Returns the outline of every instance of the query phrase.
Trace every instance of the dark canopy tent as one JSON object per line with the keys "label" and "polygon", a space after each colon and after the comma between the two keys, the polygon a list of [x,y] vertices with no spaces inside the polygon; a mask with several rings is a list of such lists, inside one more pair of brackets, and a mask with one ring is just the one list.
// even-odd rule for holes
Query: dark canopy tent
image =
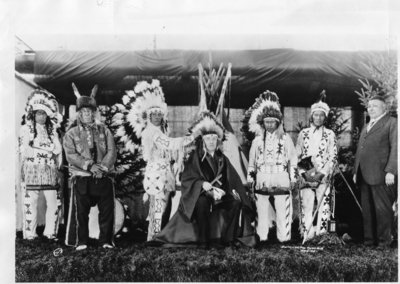
{"label": "dark canopy tent", "polygon": [[200,62],[207,70],[210,57],[216,70],[220,63],[232,63],[231,99],[227,102],[234,108],[248,108],[260,93],[267,89],[277,92],[283,106],[309,106],[315,101],[322,89],[327,91],[328,103],[334,106],[346,106],[361,107],[354,91],[362,87],[357,79],[369,77],[365,64],[369,64],[371,57],[380,56],[383,52],[340,52],[318,51],[301,51],[290,49],[271,49],[266,50],[216,51],[166,50],[122,51],[93,52],[71,51],[41,51],[16,57],[16,70],[21,73],[33,73],[37,84],[55,94],[61,103],[67,105],[76,103],[70,83],[75,82],[83,93],[89,93],[94,84],[99,84],[98,103],[103,104],[112,104],[118,102],[126,89],[132,89],[137,81],[155,78],[159,79],[169,105],[194,105],[198,103],[197,67]]}

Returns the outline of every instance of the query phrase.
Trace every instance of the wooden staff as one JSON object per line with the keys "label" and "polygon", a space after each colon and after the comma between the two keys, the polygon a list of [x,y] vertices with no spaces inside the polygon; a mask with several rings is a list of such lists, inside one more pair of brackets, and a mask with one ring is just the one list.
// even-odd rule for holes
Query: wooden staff
{"label": "wooden staff", "polygon": [[224,101],[224,99],[227,87],[228,80],[231,78],[231,68],[232,64],[230,63],[229,62],[227,72],[225,78],[222,88],[218,104],[217,106],[216,115],[217,116],[220,114],[218,113],[222,113]]}
{"label": "wooden staff", "polygon": [[203,69],[201,64],[199,62],[198,67],[199,75],[200,93],[200,104],[199,102],[200,107],[199,112],[200,113],[207,110],[206,95],[205,96],[204,86],[202,80],[203,82]]}
{"label": "wooden staff", "polygon": [[324,198],[325,194],[325,193],[329,187],[330,186],[330,182],[327,182],[326,186],[320,199],[318,202],[317,208],[316,209],[313,214],[311,221],[307,229],[304,234],[303,239],[302,245],[303,244],[307,241],[308,237],[308,234],[311,228],[315,218],[318,212]]}

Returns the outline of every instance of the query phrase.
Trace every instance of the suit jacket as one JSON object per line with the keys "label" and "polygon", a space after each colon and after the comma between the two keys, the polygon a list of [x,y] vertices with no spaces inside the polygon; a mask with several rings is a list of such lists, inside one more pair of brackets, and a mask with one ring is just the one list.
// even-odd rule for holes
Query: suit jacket
{"label": "suit jacket", "polygon": [[375,123],[367,134],[367,125],[365,125],[361,132],[358,144],[355,161],[354,174],[360,174],[359,169],[362,173],[362,175],[367,184],[373,185],[384,184],[386,173],[391,173],[397,176],[397,119],[392,117],[388,114],[387,114]]}

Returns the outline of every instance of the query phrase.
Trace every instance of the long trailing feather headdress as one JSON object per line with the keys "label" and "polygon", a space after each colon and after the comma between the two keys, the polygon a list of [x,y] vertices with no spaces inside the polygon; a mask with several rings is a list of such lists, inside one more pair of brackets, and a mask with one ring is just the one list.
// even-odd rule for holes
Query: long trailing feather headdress
{"label": "long trailing feather headdress", "polygon": [[120,140],[119,141],[124,143],[124,147],[133,153],[139,148],[142,133],[148,122],[150,115],[153,111],[161,111],[163,114],[163,119],[164,127],[166,128],[168,113],[163,91],[158,80],[152,80],[152,82],[141,81],[136,84],[133,90],[126,90],[122,100],[122,104],[117,104],[116,107],[120,109],[121,112],[115,114],[112,120],[112,126],[117,128],[115,136]]}

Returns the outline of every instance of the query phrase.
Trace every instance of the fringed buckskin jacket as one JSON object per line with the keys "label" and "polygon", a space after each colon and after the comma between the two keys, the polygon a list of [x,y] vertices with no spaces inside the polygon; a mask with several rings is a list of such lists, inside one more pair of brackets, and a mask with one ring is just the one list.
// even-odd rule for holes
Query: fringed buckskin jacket
{"label": "fringed buckskin jacket", "polygon": [[337,148],[336,139],[335,135],[333,131],[323,126],[317,129],[315,126],[311,125],[311,127],[301,130],[299,134],[296,147],[298,156],[300,160],[309,156],[312,156],[312,161],[317,171],[321,172],[326,176],[332,172],[337,160]]}
{"label": "fringed buckskin jacket", "polygon": [[[87,170],[89,166],[95,163],[99,163],[110,170],[114,168],[114,164],[116,160],[116,149],[113,136],[110,130],[103,124],[99,122],[95,122],[89,126],[84,126],[79,120],[74,123],[64,136],[63,144],[67,160],[69,164],[83,170]],[[94,152],[90,152],[92,148]]]}
{"label": "fringed buckskin jacket", "polygon": [[297,159],[296,150],[292,141],[289,135],[285,133],[280,139],[275,132],[271,134],[263,132],[263,135],[256,136],[252,143],[249,156],[248,181],[253,180],[252,174],[256,176],[256,188],[276,186],[281,187],[289,187],[291,182],[295,182],[297,177]]}

